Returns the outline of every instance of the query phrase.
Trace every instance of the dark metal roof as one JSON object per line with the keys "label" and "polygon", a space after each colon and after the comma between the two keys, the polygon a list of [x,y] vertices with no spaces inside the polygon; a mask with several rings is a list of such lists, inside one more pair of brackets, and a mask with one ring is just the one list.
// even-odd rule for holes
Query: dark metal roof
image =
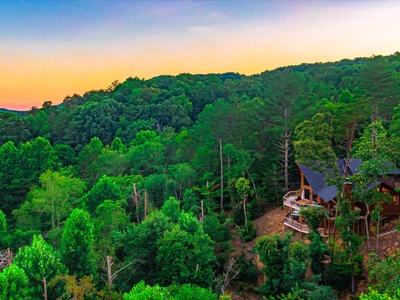
{"label": "dark metal roof", "polygon": [[[309,184],[312,188],[314,193],[316,193],[323,201],[328,202],[332,200],[337,194],[337,190],[335,186],[327,186],[325,181],[326,175],[322,173],[319,173],[308,166],[300,164],[298,164],[299,167],[307,180]],[[350,158],[348,161],[347,169],[346,173],[344,172],[346,167],[346,159],[337,159],[337,165],[341,176],[342,175],[351,176],[356,174],[359,172],[358,167],[364,162],[358,159],[354,159]],[[389,172],[386,172],[386,175],[396,175],[400,174],[400,170],[392,166],[388,163],[386,163],[385,166],[390,168]],[[371,184],[366,188],[371,188],[376,186],[376,184]],[[377,183],[380,184],[380,182]],[[354,190],[354,184],[353,187]]]}
{"label": "dark metal roof", "polygon": [[[309,184],[312,188],[314,193],[316,193],[323,201],[328,202],[334,198],[337,194],[337,190],[335,186],[327,186],[325,181],[326,175],[315,171],[308,166],[299,164],[299,167],[307,180]],[[346,175],[350,176],[358,173],[357,169],[359,165],[361,165],[363,161],[356,159],[349,159],[348,164]],[[346,165],[346,159],[339,159],[337,162],[338,167],[341,175],[344,175],[346,173],[344,172]]]}

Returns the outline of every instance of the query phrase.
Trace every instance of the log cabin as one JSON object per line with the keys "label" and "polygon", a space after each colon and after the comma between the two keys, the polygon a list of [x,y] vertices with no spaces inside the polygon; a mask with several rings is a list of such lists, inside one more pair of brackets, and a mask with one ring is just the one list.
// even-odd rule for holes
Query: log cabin
{"label": "log cabin", "polygon": [[[285,212],[284,224],[285,226],[301,233],[308,233],[309,229],[306,220],[299,214],[300,209],[312,206],[320,206],[324,208],[326,212],[326,217],[322,220],[319,230],[322,236],[326,237],[335,236],[336,227],[335,220],[338,215],[336,197],[338,192],[335,186],[326,184],[326,175],[318,172],[306,165],[298,164],[300,175],[300,189],[295,191],[290,191],[283,197],[283,201]],[[365,228],[366,208],[365,204],[352,198],[352,192],[355,188],[348,178],[358,173],[358,168],[363,162],[357,159],[338,159],[337,164],[340,173],[344,179],[344,189],[345,197],[350,200],[352,209],[359,211],[358,223],[353,224],[353,228],[357,233],[361,235],[365,234]],[[373,186],[369,188],[377,188],[384,193],[389,193],[392,197],[394,201],[382,205],[383,209],[381,213],[382,219],[391,216],[400,216],[400,170],[393,168],[386,174],[379,175],[379,187]]]}

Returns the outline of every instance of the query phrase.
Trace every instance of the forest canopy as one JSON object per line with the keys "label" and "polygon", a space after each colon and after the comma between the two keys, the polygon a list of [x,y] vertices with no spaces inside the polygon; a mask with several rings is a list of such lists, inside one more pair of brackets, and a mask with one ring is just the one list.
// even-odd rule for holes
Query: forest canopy
{"label": "forest canopy", "polygon": [[[40,299],[43,294],[43,276],[47,279],[50,297],[76,296],[81,294],[115,299],[150,299],[168,294],[169,299],[181,299],[203,295],[201,299],[213,299],[226,293],[227,286],[236,280],[244,285],[255,284],[260,273],[256,266],[244,257],[234,257],[230,242],[233,234],[238,234],[244,242],[255,238],[253,220],[265,212],[265,208],[282,205],[282,197],[289,189],[298,187],[299,181],[295,158],[305,161],[312,158],[307,147],[311,147],[316,158],[326,155],[340,157],[359,154],[365,142],[363,136],[370,124],[378,124],[385,137],[385,159],[400,167],[400,53],[391,55],[285,67],[250,76],[235,73],[194,75],[160,76],[150,79],[129,78],[122,83],[115,81],[106,89],[89,91],[82,95],[67,96],[61,104],[55,106],[49,101],[24,113],[0,112],[0,250],[9,248],[15,255],[13,264],[0,272],[0,281],[5,283],[0,293],[6,297]],[[280,237],[264,237],[257,242],[256,248],[264,265],[272,264],[269,271],[279,274],[279,282],[264,282],[258,292],[277,299],[283,294],[309,299],[318,299],[308,292],[316,290],[322,295],[334,295],[328,283],[335,288],[335,277],[326,273],[320,261],[330,252],[315,253],[327,246],[316,236],[310,236],[311,250],[293,242],[291,236]],[[265,248],[283,262],[281,266],[274,265],[265,253]],[[306,269],[311,266],[318,278],[306,281]],[[374,292],[399,293],[395,289],[389,290],[383,288]],[[292,271],[298,272],[299,278],[293,278]],[[314,262],[310,253],[320,258]]]}

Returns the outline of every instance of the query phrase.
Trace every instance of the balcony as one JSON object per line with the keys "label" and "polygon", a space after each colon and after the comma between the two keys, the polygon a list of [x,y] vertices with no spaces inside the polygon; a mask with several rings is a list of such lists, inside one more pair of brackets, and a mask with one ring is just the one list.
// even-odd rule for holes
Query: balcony
{"label": "balcony", "polygon": [[294,212],[290,211],[285,216],[284,221],[284,225],[286,226],[302,233],[308,234],[309,232],[309,228],[307,224],[303,222],[302,221],[302,217],[298,214]]}
{"label": "balcony", "polygon": [[302,193],[301,189],[297,191],[289,191],[283,198],[283,202],[286,208],[291,208],[291,210],[300,210],[302,206],[303,207],[314,206],[319,206],[319,204],[310,200],[305,199],[301,199]]}

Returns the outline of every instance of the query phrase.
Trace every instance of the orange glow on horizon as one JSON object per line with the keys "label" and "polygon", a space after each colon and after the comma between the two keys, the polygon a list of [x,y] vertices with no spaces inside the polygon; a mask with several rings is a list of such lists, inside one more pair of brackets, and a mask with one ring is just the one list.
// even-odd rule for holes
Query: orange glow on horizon
{"label": "orange glow on horizon", "polygon": [[[44,37],[21,39],[17,37],[7,38],[0,37],[1,46],[0,50],[0,108],[28,110],[33,106],[41,107],[44,101],[50,101],[54,104],[60,104],[65,97],[105,88],[114,80],[124,81],[129,77],[150,78],[161,75],[176,75],[180,73],[202,74],[213,73],[235,72],[247,75],[256,74],[279,67],[304,63],[335,61],[360,57],[368,57],[375,54],[388,55],[399,51],[400,37],[393,28],[400,28],[400,2],[380,2],[340,3],[336,6],[330,3],[284,2],[291,9],[280,17],[268,15],[264,18],[243,17],[240,21],[220,12],[208,11],[207,22],[187,17],[191,22],[187,24],[182,21],[171,20],[168,9],[157,11],[157,21],[166,14],[162,25],[169,24],[171,28],[158,27],[151,24],[138,29],[134,26],[126,29],[118,27],[121,20],[116,17],[101,28],[89,27],[84,29],[75,37],[67,39],[57,36],[48,40]],[[194,3],[170,2],[170,5],[205,6],[212,4],[206,2]],[[114,35],[114,28],[121,30]],[[360,5],[355,10],[353,5]],[[121,5],[127,5],[124,1]]]}

